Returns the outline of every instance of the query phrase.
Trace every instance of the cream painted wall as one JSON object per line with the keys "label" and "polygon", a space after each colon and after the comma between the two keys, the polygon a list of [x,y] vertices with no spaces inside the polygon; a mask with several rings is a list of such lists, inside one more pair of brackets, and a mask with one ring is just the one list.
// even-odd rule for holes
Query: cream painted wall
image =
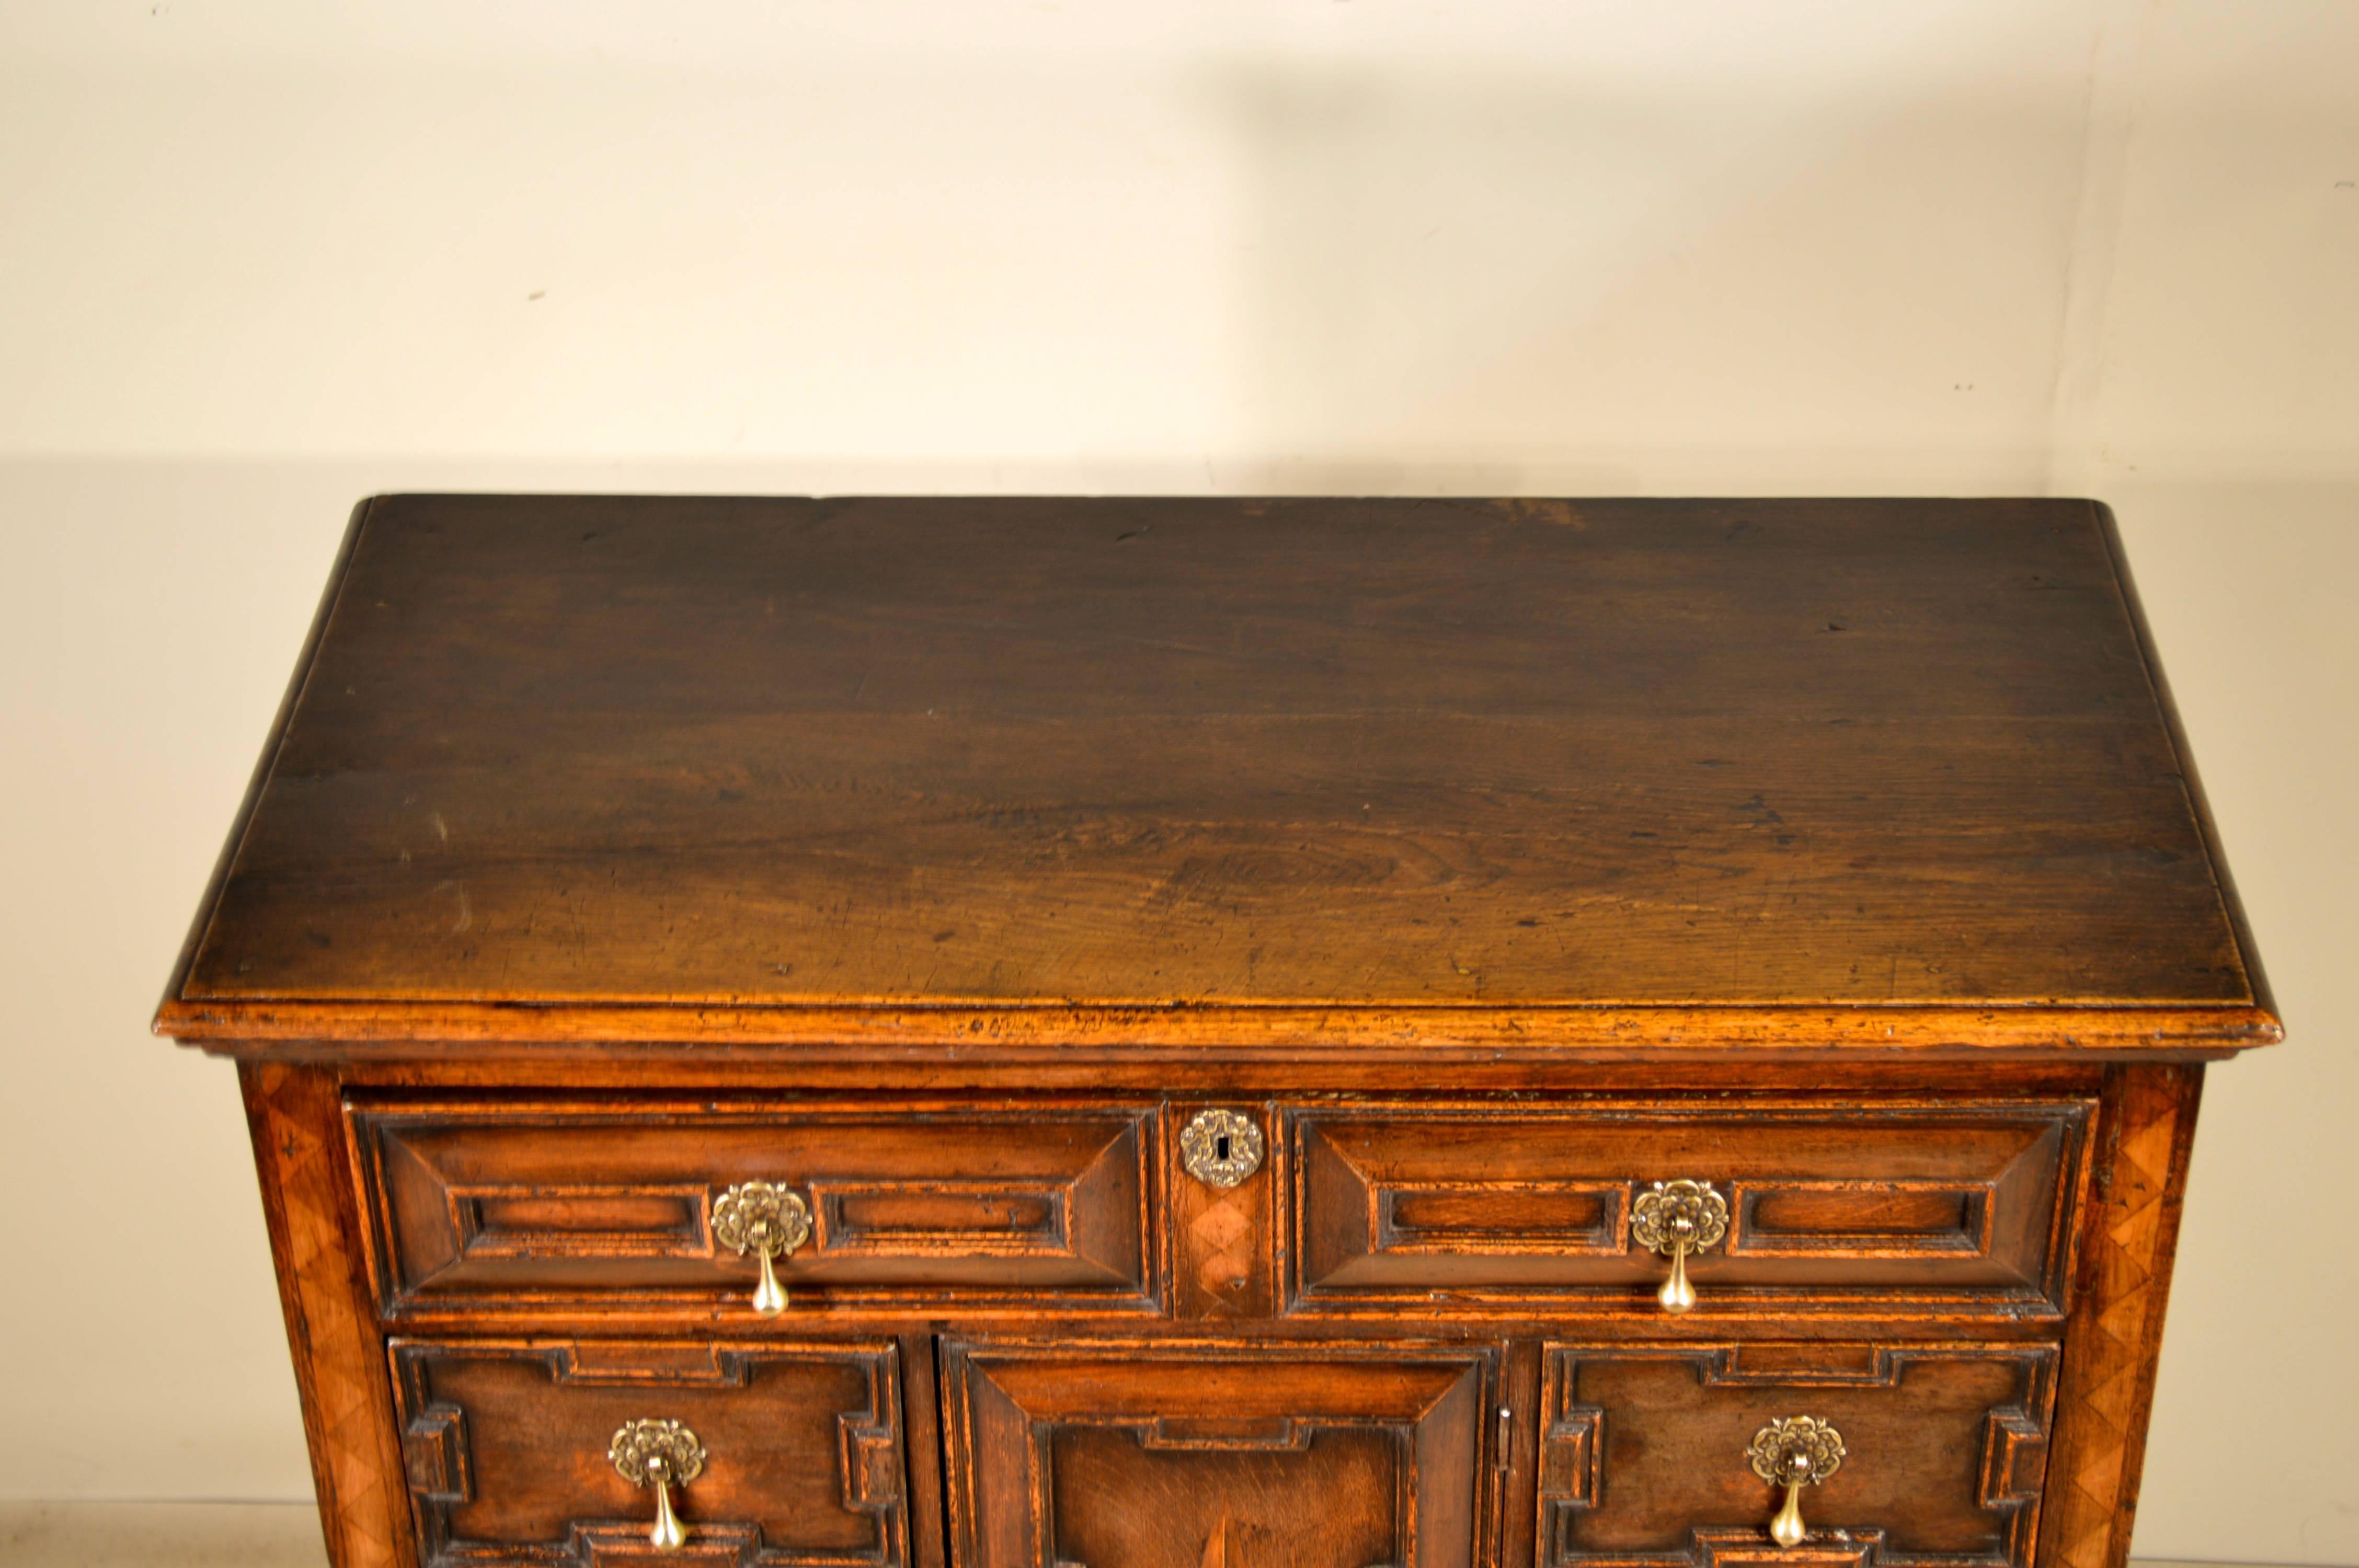
{"label": "cream painted wall", "polygon": [[883,490],[2094,493],[2114,502],[2294,1040],[2213,1074],[2136,1543],[2147,1556],[2359,1565],[2359,1470],[2343,1458],[2359,1366],[2345,1307],[2359,1271],[2329,1229],[2358,1182],[2359,862],[2347,785],[2359,765],[2359,5],[2279,0],[1495,4],[724,0],[649,6],[610,0],[19,0],[0,9],[0,697],[11,764],[0,777],[0,1044],[13,1093],[2,1103],[0,1497],[291,1497],[309,1485],[232,1075],[144,1036],[144,1022],[244,784],[352,499],[390,487]]}

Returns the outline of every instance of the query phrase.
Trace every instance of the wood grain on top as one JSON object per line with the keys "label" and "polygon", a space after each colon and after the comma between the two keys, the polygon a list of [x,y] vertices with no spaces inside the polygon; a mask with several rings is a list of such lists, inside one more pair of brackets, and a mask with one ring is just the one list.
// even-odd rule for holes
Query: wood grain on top
{"label": "wood grain on top", "polygon": [[2102,510],[2083,502],[1621,502],[637,499],[397,496],[365,506],[307,673],[162,1028],[234,1033],[241,1011],[509,1002],[773,1007],[1848,1008],[2201,1009],[2248,1042],[2274,1037],[2139,638]]}

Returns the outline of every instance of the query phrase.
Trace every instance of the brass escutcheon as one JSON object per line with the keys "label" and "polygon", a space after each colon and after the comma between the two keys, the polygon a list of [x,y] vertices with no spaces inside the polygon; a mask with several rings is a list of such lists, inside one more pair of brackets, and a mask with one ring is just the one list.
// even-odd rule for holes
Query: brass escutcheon
{"label": "brass escutcheon", "polygon": [[1728,1205],[1710,1184],[1682,1179],[1658,1183],[1636,1195],[1631,1213],[1630,1231],[1637,1244],[1671,1260],[1671,1273],[1657,1294],[1658,1303],[1668,1313],[1683,1314],[1696,1305],[1696,1295],[1688,1279],[1686,1260],[1690,1254],[1707,1249],[1725,1238],[1729,1220]]}
{"label": "brass escutcheon", "polygon": [[1213,1187],[1225,1190],[1235,1187],[1260,1169],[1264,1152],[1264,1138],[1258,1124],[1250,1118],[1228,1109],[1215,1108],[1200,1111],[1180,1132],[1180,1143],[1184,1166],[1190,1174]]}
{"label": "brass escutcheon", "polygon": [[756,1313],[766,1317],[780,1315],[788,1305],[787,1294],[777,1275],[774,1260],[793,1253],[809,1240],[812,1230],[810,1208],[802,1197],[783,1185],[751,1180],[727,1189],[713,1200],[712,1209],[712,1232],[717,1239],[741,1256],[752,1254],[758,1260],[760,1278],[751,1303]]}
{"label": "brass escutcheon", "polygon": [[1846,1454],[1841,1434],[1823,1419],[1804,1415],[1774,1421],[1757,1431],[1746,1453],[1753,1471],[1764,1480],[1784,1488],[1784,1501],[1768,1528],[1772,1539],[1780,1548],[1790,1549],[1801,1543],[1807,1533],[1799,1504],[1801,1487],[1821,1483],[1838,1470]]}
{"label": "brass escutcheon", "polygon": [[616,1431],[610,1444],[609,1459],[617,1472],[635,1486],[655,1487],[658,1513],[649,1535],[649,1543],[657,1552],[677,1552],[685,1545],[687,1535],[672,1504],[671,1488],[693,1481],[702,1471],[706,1453],[693,1433],[675,1420],[650,1418],[630,1422]]}

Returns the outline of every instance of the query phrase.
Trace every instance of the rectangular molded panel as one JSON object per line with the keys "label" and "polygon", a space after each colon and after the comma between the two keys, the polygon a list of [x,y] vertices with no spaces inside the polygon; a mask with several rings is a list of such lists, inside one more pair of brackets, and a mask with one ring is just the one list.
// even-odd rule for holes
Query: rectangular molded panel
{"label": "rectangular molded panel", "polygon": [[953,1559],[959,1568],[1466,1568],[1484,1559],[1483,1524],[1498,1498],[1498,1474],[1485,1465],[1485,1414],[1495,1392],[1499,1352],[1490,1346],[1126,1345],[948,1345],[942,1353]]}
{"label": "rectangular molded panel", "polygon": [[362,1100],[347,1108],[381,1297],[390,1314],[447,1306],[709,1307],[749,1295],[756,1270],[712,1234],[712,1200],[730,1185],[752,1179],[787,1184],[808,1202],[812,1235],[779,1268],[790,1294],[809,1303],[1055,1299],[1142,1310],[1152,1306],[1155,1250],[1147,1231],[1152,1109],[1132,1107],[886,1108],[843,1105],[562,1100],[526,1104]]}
{"label": "rectangular molded panel", "polygon": [[[2044,1476],[2059,1351],[2051,1345],[1548,1345],[1543,1357],[1538,1523],[1540,1568],[1723,1568],[1733,1562],[1799,1564],[1806,1568],[2028,1568]],[[1783,1492],[1757,1476],[1747,1457],[1752,1437],[1772,1422],[1809,1415],[1833,1427],[1844,1450],[1832,1475],[1801,1489],[1800,1507],[1810,1535],[1799,1547],[1780,1552],[1766,1533]]]}
{"label": "rectangular molded panel", "polygon": [[704,1454],[701,1472],[674,1493],[689,1537],[686,1549],[664,1561],[727,1568],[900,1568],[909,1558],[897,1354],[892,1343],[394,1342],[391,1354],[408,1481],[425,1568],[592,1568],[643,1560],[654,1495],[621,1476],[607,1455],[617,1431],[640,1419],[676,1420],[690,1432]]}
{"label": "rectangular molded panel", "polygon": [[1475,1309],[1582,1297],[1637,1303],[1666,1276],[1667,1261],[1631,1238],[1632,1206],[1658,1180],[1708,1183],[1728,1206],[1726,1237],[1690,1259],[1696,1290],[1723,1306],[1756,1310],[1877,1310],[1911,1296],[1969,1308],[1983,1303],[2011,1316],[2061,1314],[2069,1226],[2094,1102],[2078,1099],[1974,1103],[1773,1100],[1692,1107],[1591,1100],[1555,1108],[1394,1105],[1298,1110],[1288,1118],[1295,1173],[1293,1309],[1311,1312],[1447,1298]]}

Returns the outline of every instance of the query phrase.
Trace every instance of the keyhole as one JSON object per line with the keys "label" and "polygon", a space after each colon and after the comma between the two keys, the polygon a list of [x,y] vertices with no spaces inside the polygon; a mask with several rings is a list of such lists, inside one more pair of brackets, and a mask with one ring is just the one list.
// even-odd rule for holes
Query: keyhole
{"label": "keyhole", "polygon": [[1218,1162],[1225,1164],[1231,1160],[1231,1138],[1224,1134],[1217,1137],[1215,1142],[1215,1158]]}

